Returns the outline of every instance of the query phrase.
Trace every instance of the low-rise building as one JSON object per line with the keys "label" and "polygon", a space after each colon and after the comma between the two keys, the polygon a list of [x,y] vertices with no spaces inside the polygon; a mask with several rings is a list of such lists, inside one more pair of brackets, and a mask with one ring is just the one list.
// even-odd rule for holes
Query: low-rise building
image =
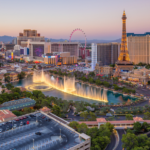
{"label": "low-rise building", "polygon": [[13,72],[11,73],[10,73],[9,77],[10,75],[10,81],[12,81],[13,82],[18,80],[18,73]]}
{"label": "low-rise building", "polygon": [[0,110],[7,110],[5,109],[10,110],[12,111],[13,110],[20,110],[26,107],[31,107],[35,106],[36,101],[32,99],[28,98],[24,98],[22,99],[14,100],[7,102],[4,103],[0,105]]}
{"label": "low-rise building", "polygon": [[109,76],[113,75],[113,67],[107,66],[103,66],[101,62],[98,62],[95,67],[95,70],[94,71],[96,75],[102,75]]}
{"label": "low-rise building", "polygon": [[136,122],[140,122],[141,124],[145,122],[148,122],[146,123],[150,124],[150,120],[144,120],[140,117],[133,117],[133,120],[122,120],[110,121],[106,121],[106,119],[104,118],[97,118],[96,121],[79,121],[79,124],[84,123],[90,128],[93,127],[98,127],[99,129],[100,125],[102,125],[108,122],[112,124],[113,126],[114,124],[114,128],[117,129],[122,129],[133,128],[134,123]]}
{"label": "low-rise building", "polygon": [[70,65],[78,63],[77,62],[77,57],[75,56],[70,56],[70,53],[68,52],[56,52],[52,53],[48,53],[44,55],[43,54],[44,59],[44,63],[48,64],[61,65]]}
{"label": "low-rise building", "polygon": [[14,119],[16,116],[17,115],[14,115],[11,111],[7,110],[0,110],[0,122],[7,121]]}
{"label": "low-rise building", "polygon": [[147,81],[150,81],[150,70],[146,69],[147,68],[144,68],[140,69],[135,69],[129,72],[122,72],[121,75],[122,79],[129,81],[134,82],[140,83],[145,85],[149,82]]}
{"label": "low-rise building", "polygon": [[51,111],[52,110],[46,107],[44,107],[39,110],[45,113],[50,113]]}

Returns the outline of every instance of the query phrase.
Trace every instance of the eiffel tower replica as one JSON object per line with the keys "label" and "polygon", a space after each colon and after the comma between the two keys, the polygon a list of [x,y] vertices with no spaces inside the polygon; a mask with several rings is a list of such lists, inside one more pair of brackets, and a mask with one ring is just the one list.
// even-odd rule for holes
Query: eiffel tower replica
{"label": "eiffel tower replica", "polygon": [[126,29],[126,21],[127,17],[126,16],[125,11],[123,12],[122,21],[122,36],[121,43],[120,54],[118,58],[118,61],[116,63],[116,69],[114,75],[115,77],[120,76],[120,73],[125,71],[127,72],[132,70],[133,68],[133,63],[130,61],[129,54],[127,46],[127,42]]}

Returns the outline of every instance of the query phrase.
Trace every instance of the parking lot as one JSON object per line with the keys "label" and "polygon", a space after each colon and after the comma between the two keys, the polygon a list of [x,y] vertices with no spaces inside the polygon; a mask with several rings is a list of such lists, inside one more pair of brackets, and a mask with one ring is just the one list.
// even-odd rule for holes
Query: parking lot
{"label": "parking lot", "polygon": [[31,116],[29,115],[25,118],[20,117],[18,120],[14,120],[13,122],[8,122],[4,124],[1,124],[0,127],[2,131],[0,134],[0,150],[29,150],[34,148],[36,150],[46,150],[50,149],[57,150],[65,150],[78,144],[82,142],[79,137],[79,134],[71,130],[59,123],[42,114],[43,113],[36,113],[35,115]]}

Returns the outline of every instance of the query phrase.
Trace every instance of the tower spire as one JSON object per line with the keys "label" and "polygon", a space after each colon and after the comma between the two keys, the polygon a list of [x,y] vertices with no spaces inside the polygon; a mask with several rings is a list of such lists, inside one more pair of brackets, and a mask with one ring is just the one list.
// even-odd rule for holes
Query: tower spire
{"label": "tower spire", "polygon": [[121,43],[120,54],[118,60],[121,61],[130,61],[128,50],[127,45],[126,29],[126,21],[127,17],[126,16],[125,11],[123,11],[122,22],[122,36]]}
{"label": "tower spire", "polygon": [[130,62],[129,54],[127,46],[127,42],[126,29],[126,21],[127,17],[126,16],[125,11],[123,11],[122,20],[122,36],[121,43],[120,54],[118,58],[118,61],[116,63],[116,69],[114,75],[114,77],[119,76],[120,76],[121,72],[124,71],[128,71],[133,69],[133,64],[134,63]]}

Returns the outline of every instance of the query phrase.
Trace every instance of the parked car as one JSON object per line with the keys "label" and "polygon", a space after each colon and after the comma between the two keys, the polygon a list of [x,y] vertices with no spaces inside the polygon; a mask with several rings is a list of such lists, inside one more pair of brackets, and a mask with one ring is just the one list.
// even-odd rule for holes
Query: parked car
{"label": "parked car", "polygon": [[47,121],[51,121],[51,119],[47,119]]}
{"label": "parked car", "polygon": [[43,133],[39,132],[34,133],[37,135],[41,135]]}
{"label": "parked car", "polygon": [[8,125],[6,128],[6,132],[7,131],[10,129]]}
{"label": "parked car", "polygon": [[114,116],[110,113],[107,113],[106,116],[107,117],[111,117]]}
{"label": "parked car", "polygon": [[23,122],[20,122],[20,126],[24,125],[23,124]]}
{"label": "parked car", "polygon": [[4,130],[0,129],[0,133]]}
{"label": "parked car", "polygon": [[36,116],[31,114],[30,117],[36,117]]}
{"label": "parked car", "polygon": [[17,126],[17,124],[15,124],[14,123],[13,128],[16,128]]}

